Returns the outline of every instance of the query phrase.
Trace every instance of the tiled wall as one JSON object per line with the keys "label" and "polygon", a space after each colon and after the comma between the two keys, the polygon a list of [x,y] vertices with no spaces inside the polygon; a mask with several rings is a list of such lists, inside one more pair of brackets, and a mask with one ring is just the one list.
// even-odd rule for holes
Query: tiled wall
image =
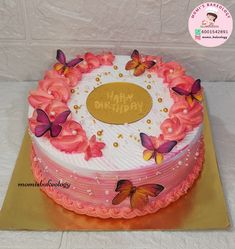
{"label": "tiled wall", "polygon": [[[116,53],[129,54],[134,47],[142,52],[163,55],[166,60],[180,60],[189,73],[204,80],[213,81],[235,81],[235,31],[225,44],[216,48],[205,48],[195,43],[192,39],[187,29],[189,13],[203,1],[195,0],[56,0],[0,0],[0,80],[33,80],[41,78],[44,70],[54,61],[56,48],[61,48],[70,56],[87,51],[100,52],[106,50],[110,50]],[[235,18],[235,0],[216,1],[226,6]]]}

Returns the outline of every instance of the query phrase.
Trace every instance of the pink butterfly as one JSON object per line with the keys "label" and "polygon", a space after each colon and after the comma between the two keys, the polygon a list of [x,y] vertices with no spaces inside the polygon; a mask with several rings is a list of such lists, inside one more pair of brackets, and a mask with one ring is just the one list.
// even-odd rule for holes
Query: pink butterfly
{"label": "pink butterfly", "polygon": [[164,154],[167,153],[169,153],[177,143],[177,141],[167,141],[161,145],[157,148],[154,145],[150,137],[144,133],[140,133],[140,135],[142,146],[146,148],[143,153],[143,158],[147,161],[153,158],[155,160],[156,164],[161,164],[164,158]]}
{"label": "pink butterfly", "polygon": [[63,51],[59,49],[57,50],[57,54],[56,58],[59,63],[56,63],[54,66],[54,68],[55,70],[65,74],[68,70],[68,68],[73,67],[74,67],[84,59],[80,58],[76,58],[71,60],[72,61],[66,62],[66,57]]}
{"label": "pink butterfly", "polygon": [[65,111],[61,113],[57,116],[53,122],[51,122],[47,114],[41,109],[36,109],[37,115],[37,122],[41,123],[35,127],[35,135],[36,137],[40,137],[44,135],[47,131],[50,131],[50,136],[53,137],[57,137],[60,133],[62,129],[62,126],[59,124],[62,124],[66,122],[68,115],[72,112],[69,110]]}
{"label": "pink butterfly", "polygon": [[198,78],[193,84],[191,90],[192,91],[187,91],[179,87],[173,87],[172,90],[181,95],[187,96],[186,97],[186,99],[189,104],[192,105],[194,99],[198,101],[202,101],[201,83],[201,82],[200,78],[199,80]]}

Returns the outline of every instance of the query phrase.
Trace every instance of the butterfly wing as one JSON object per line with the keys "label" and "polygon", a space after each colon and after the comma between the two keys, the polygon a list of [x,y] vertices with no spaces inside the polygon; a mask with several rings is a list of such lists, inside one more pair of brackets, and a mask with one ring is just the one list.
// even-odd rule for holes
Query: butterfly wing
{"label": "butterfly wing", "polygon": [[158,165],[161,164],[164,158],[164,157],[162,153],[156,152],[155,155],[154,159],[157,165],[158,163]]}
{"label": "butterfly wing", "polygon": [[61,113],[55,118],[54,122],[51,123],[50,131],[51,137],[57,137],[60,133],[62,129],[62,126],[59,124],[62,124],[66,122],[68,116],[71,112],[72,111],[69,110],[65,111]]}
{"label": "butterfly wing", "polygon": [[59,49],[58,48],[56,58],[61,64],[65,65],[66,63],[66,57],[63,51]]}
{"label": "butterfly wing", "polygon": [[140,65],[140,56],[138,51],[136,50],[133,51],[131,56],[132,60],[128,61],[125,67],[126,70],[129,70],[134,69]]}
{"label": "butterfly wing", "polygon": [[201,81],[202,80],[198,79],[193,83],[191,93],[194,94],[198,93],[201,89]]}
{"label": "butterfly wing", "polygon": [[138,186],[136,190],[136,192],[140,192],[149,196],[154,197],[158,196],[164,189],[164,187],[162,185],[158,184],[147,184],[139,186]]}
{"label": "butterfly wing", "polygon": [[192,95],[194,99],[195,99],[200,102],[202,101],[203,97],[202,92],[200,91],[198,92],[197,93]]}
{"label": "butterfly wing", "polygon": [[71,112],[72,111],[68,110],[66,111],[65,111],[59,114],[55,119],[53,123],[53,125],[57,125],[65,123],[65,122],[67,119],[67,118]]}
{"label": "butterfly wing", "polygon": [[39,122],[44,124],[48,124],[46,125],[50,124],[50,121],[48,116],[45,111],[44,111],[41,109],[36,109],[37,115],[37,120],[36,118],[37,122]]}
{"label": "butterfly wing", "polygon": [[36,119],[40,124],[35,127],[35,135],[36,137],[40,137],[44,135],[50,128],[51,127],[51,123],[47,114],[41,109],[36,109],[37,115],[37,119]]}
{"label": "butterfly wing", "polygon": [[149,69],[155,65],[157,63],[154,61],[145,61],[141,63],[145,68]]}
{"label": "butterfly wing", "polygon": [[44,124],[40,125],[37,125],[35,128],[35,135],[36,137],[40,137],[44,135],[49,129],[50,131],[50,124]]}
{"label": "butterfly wing", "polygon": [[145,194],[141,192],[137,192],[137,190],[135,193],[131,194],[130,199],[131,208],[133,209],[137,209],[142,210],[148,203],[148,196]]}
{"label": "butterfly wing", "polygon": [[130,195],[132,187],[133,187],[133,183],[132,185],[131,181],[127,180],[119,180],[117,183],[117,185],[115,191],[118,192],[120,192],[113,198],[112,203],[113,205],[117,205],[121,203],[123,201]]}
{"label": "butterfly wing", "polygon": [[144,160],[148,161],[149,160],[154,156],[154,151],[150,150],[144,150],[143,152],[143,156]]}
{"label": "butterfly wing", "polygon": [[51,137],[57,137],[60,133],[62,129],[62,126],[58,125],[56,125],[53,123],[52,122],[50,129],[50,133]]}
{"label": "butterfly wing", "polygon": [[135,49],[132,53],[131,56],[132,60],[134,60],[140,62],[140,55],[138,51],[138,50]]}
{"label": "butterfly wing", "polygon": [[189,96],[190,94],[191,93],[179,87],[174,87],[171,89],[180,95],[182,95]]}
{"label": "butterfly wing", "polygon": [[152,151],[154,150],[154,146],[151,139],[148,135],[144,133],[140,133],[141,142],[142,146],[149,150],[153,150]]}
{"label": "butterfly wing", "polygon": [[148,203],[149,199],[148,200],[148,196],[155,197],[160,194],[160,192],[165,188],[161,185],[157,184],[146,184],[136,188],[136,190],[133,194],[132,193],[130,198],[131,206],[134,209],[138,209],[142,210]]}
{"label": "butterfly wing", "polygon": [[72,60],[67,63],[67,66],[70,67],[74,67],[79,63],[84,60],[82,59],[84,58],[76,58]]}
{"label": "butterfly wing", "polygon": [[145,67],[143,64],[139,64],[134,70],[134,76],[139,76],[144,73],[146,68]]}
{"label": "butterfly wing", "polygon": [[160,153],[169,153],[177,143],[177,141],[168,141],[164,143],[158,147],[157,152]]}

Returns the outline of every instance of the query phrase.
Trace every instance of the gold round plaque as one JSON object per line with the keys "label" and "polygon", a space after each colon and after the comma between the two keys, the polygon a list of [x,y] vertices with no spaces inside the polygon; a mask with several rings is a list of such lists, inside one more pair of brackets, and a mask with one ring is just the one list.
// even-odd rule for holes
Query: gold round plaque
{"label": "gold round plaque", "polygon": [[122,82],[113,82],[105,84],[94,89],[89,95],[86,102],[87,108],[90,114],[96,119],[105,123],[112,124],[118,124],[132,123],[137,121],[145,117],[150,111],[152,107],[152,99],[149,93],[143,88],[137,85],[132,83]]}

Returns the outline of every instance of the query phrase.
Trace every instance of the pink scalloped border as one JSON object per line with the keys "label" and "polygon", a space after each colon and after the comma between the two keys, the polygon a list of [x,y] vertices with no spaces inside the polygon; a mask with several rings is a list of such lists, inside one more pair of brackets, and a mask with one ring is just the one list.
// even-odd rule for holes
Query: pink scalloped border
{"label": "pink scalloped border", "polygon": [[[142,216],[151,213],[156,213],[159,209],[164,208],[173,202],[177,200],[186,193],[192,186],[195,181],[199,176],[201,170],[202,170],[204,159],[204,151],[205,153],[203,137],[201,137],[201,146],[200,146],[198,159],[193,168],[192,171],[181,184],[176,187],[170,192],[162,198],[157,199],[151,202],[145,207],[143,211],[136,209],[132,210],[131,208],[125,207],[120,208],[114,207],[109,208],[100,206],[100,207],[88,205],[84,205],[84,204],[77,201],[73,201],[64,194],[60,193],[57,189],[52,187],[42,188],[40,189],[44,192],[58,204],[69,210],[74,212],[78,214],[85,214],[89,216],[97,217],[105,219],[106,218],[123,218],[128,219],[133,218],[137,216]],[[44,177],[42,172],[38,166],[38,161],[34,161],[35,153],[32,148],[31,158],[32,164],[32,171],[35,178],[37,182],[48,180]]]}

